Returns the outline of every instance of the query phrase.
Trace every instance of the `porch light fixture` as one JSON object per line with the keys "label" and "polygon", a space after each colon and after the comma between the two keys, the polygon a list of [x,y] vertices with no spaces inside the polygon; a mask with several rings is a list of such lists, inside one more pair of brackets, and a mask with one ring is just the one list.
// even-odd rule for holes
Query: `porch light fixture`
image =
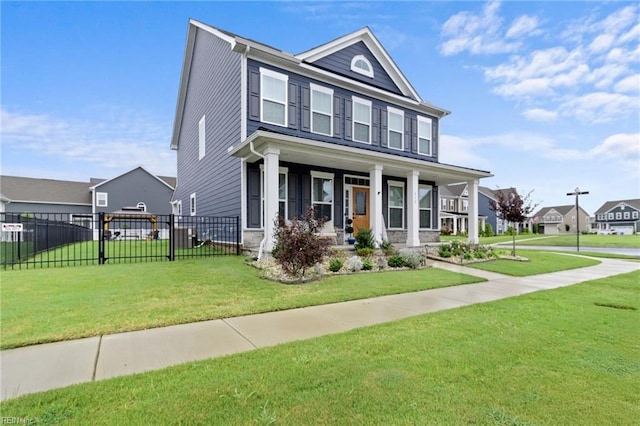
{"label": "porch light fixture", "polygon": [[577,187],[574,192],[565,194],[568,196],[572,196],[575,195],[576,218],[576,227],[577,249],[578,253],[580,249],[579,241],[580,229],[580,224],[579,217],[580,219],[579,208],[579,195],[585,195],[590,193],[587,191],[582,191],[582,193],[578,187]]}

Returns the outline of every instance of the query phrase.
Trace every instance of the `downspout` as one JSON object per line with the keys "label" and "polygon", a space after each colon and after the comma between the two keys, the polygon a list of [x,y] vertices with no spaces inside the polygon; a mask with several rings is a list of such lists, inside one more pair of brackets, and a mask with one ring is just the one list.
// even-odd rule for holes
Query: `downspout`
{"label": "downspout", "polygon": [[[265,230],[263,226],[264,231],[263,234],[263,238],[260,243],[257,259],[257,260],[261,260],[262,258],[263,251],[265,242],[266,242],[266,228]],[[263,159],[264,162],[264,157],[263,155],[259,153],[254,149],[253,140],[249,141],[249,146],[250,152],[262,159]],[[266,184],[265,179],[261,179],[262,181],[263,188],[262,189],[262,195],[266,194]]]}

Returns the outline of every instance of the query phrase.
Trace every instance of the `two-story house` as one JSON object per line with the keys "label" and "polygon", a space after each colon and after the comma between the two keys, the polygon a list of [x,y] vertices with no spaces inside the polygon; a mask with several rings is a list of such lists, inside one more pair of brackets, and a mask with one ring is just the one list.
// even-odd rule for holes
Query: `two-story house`
{"label": "two-story house", "polygon": [[595,224],[593,224],[594,230],[599,233],[610,233],[614,232],[618,234],[632,234],[640,232],[640,199],[631,199],[629,200],[607,201],[595,212]]}
{"label": "two-story house", "polygon": [[342,243],[347,236],[344,231],[350,220],[354,229],[370,228],[379,243],[385,234],[390,241],[416,246],[439,238],[439,186],[465,181],[469,189],[470,240],[477,241],[477,191],[480,178],[492,176],[489,172],[439,163],[440,119],[449,114],[447,110],[423,101],[369,28],[364,28],[307,51],[294,55],[190,19],[180,82],[171,148],[177,150],[177,185],[173,200],[174,211],[183,215],[240,216],[242,225],[242,241],[245,247],[263,246],[268,252],[273,246],[274,221],[278,215],[290,220],[312,206],[317,214],[327,220],[324,231]]}
{"label": "two-story house", "polygon": [[568,205],[564,206],[555,206],[540,208],[532,217],[532,222],[538,225],[539,233],[544,234],[554,234],[575,233],[579,222],[579,230],[581,233],[590,231],[590,215],[581,207],[579,207],[579,217],[576,215],[576,205]]}
{"label": "two-story house", "polygon": [[[469,192],[467,183],[440,186],[440,207],[441,229],[446,229],[455,235],[459,233],[466,233],[469,227]],[[490,224],[494,233],[498,231],[498,220],[495,211],[491,209],[491,200],[495,201],[495,195],[492,190],[486,187],[478,186],[478,209],[479,231],[484,230],[486,224]]]}

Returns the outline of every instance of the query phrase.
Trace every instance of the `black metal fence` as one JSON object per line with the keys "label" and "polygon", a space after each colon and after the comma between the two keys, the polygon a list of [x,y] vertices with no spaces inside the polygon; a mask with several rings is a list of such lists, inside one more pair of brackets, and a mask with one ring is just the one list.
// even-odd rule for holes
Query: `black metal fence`
{"label": "black metal fence", "polygon": [[2,228],[0,239],[0,261],[3,269],[13,269],[158,261],[172,261],[184,258],[227,255],[237,255],[241,254],[239,217],[225,217],[157,215],[138,211],[134,212],[105,213],[84,215],[63,213],[0,213]]}

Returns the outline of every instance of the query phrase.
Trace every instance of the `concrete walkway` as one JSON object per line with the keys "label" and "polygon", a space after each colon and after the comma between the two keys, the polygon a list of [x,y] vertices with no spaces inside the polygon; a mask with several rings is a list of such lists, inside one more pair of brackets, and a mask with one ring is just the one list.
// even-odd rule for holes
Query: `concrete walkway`
{"label": "concrete walkway", "polygon": [[31,393],[87,382],[158,369],[182,363],[233,354],[292,341],[311,338],[451,308],[486,302],[542,290],[551,289],[638,270],[640,263],[611,259],[601,259],[603,263],[591,267],[527,277],[517,278],[450,264],[437,262],[435,267],[487,278],[486,282],[304,308],[173,326],[19,348],[0,352],[0,399],[4,400]]}

